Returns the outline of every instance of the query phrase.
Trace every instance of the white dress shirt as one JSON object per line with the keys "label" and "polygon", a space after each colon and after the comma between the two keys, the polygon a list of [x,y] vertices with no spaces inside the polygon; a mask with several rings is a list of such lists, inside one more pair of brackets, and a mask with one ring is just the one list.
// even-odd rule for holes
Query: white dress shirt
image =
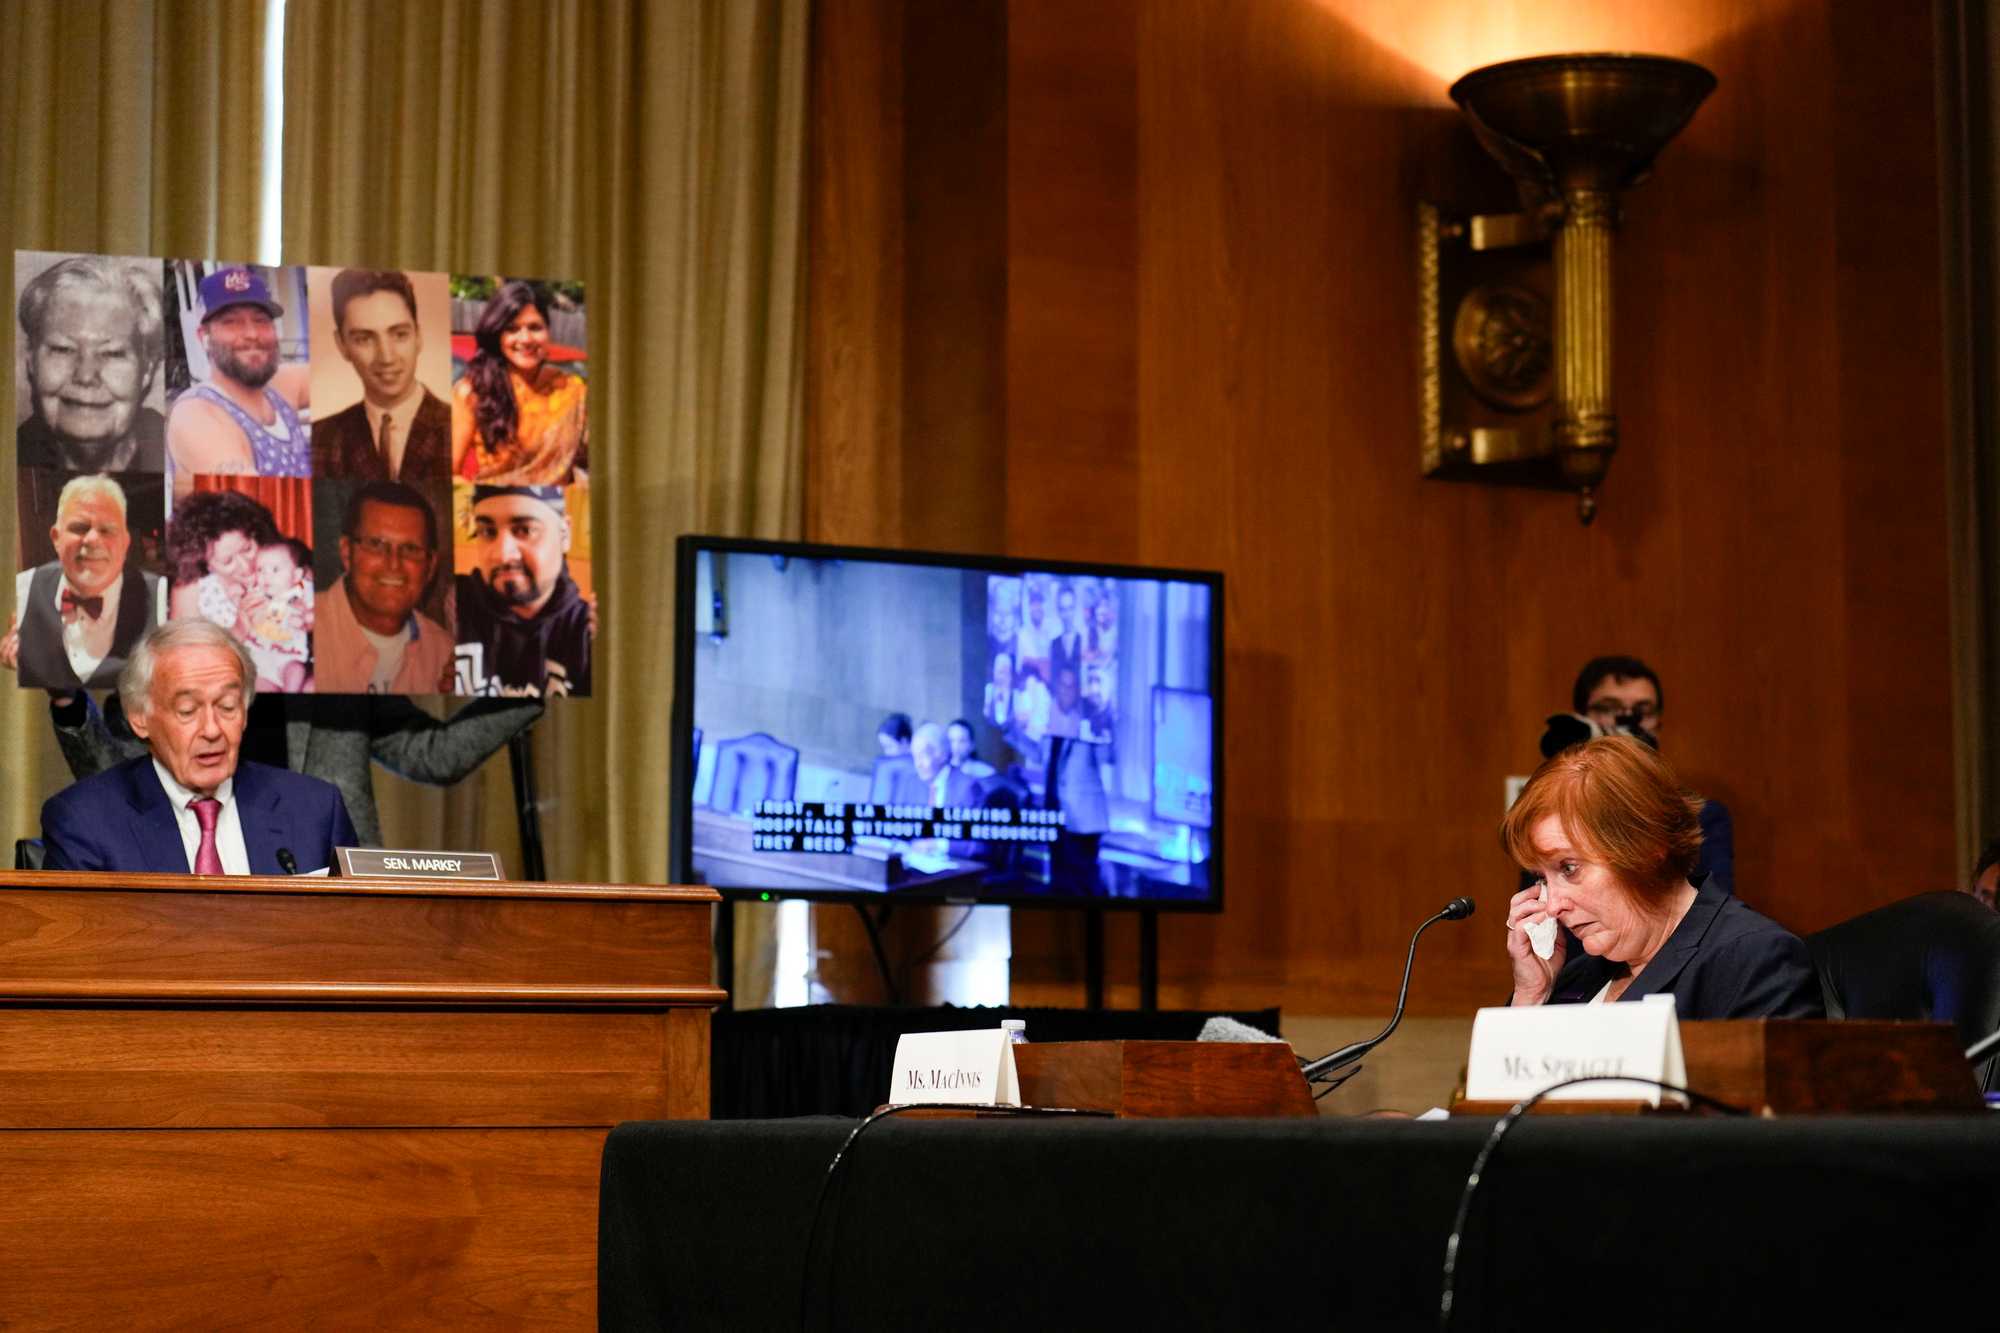
{"label": "white dress shirt", "polygon": [[[231,875],[247,875],[251,873],[239,812],[233,798],[233,776],[219,785],[214,795],[222,806],[215,828],[216,847],[224,872]],[[201,825],[190,804],[199,795],[179,783],[158,759],[153,758],[153,767],[175,812],[187,860],[188,871],[192,873],[201,840]]]}
{"label": "white dress shirt", "polygon": [[[94,621],[79,610],[73,619],[63,623],[62,640],[65,654],[79,681],[87,681],[109,653],[113,643],[124,579],[122,570],[104,593],[101,613]],[[25,607],[35,571],[29,568],[17,576],[16,607]],[[62,597],[65,589],[73,592],[66,573],[57,582],[51,602],[60,620],[62,615]]]}
{"label": "white dress shirt", "polygon": [[391,420],[391,428],[389,457],[384,460],[390,479],[398,479],[408,440],[418,410],[422,403],[423,390],[421,385],[414,383],[402,402],[393,407],[385,409],[363,399],[371,436],[379,452],[381,442],[382,420],[386,414]]}

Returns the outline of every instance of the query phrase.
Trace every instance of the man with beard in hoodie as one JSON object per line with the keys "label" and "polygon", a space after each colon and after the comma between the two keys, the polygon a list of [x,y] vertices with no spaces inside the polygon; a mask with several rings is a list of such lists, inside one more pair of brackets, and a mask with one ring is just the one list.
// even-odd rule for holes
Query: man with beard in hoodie
{"label": "man with beard in hoodie", "polygon": [[572,540],[563,491],[557,486],[475,486],[472,507],[476,572],[459,575],[456,582],[457,636],[456,658],[457,692],[468,695],[550,697],[591,693],[590,607],[569,575],[565,558]]}

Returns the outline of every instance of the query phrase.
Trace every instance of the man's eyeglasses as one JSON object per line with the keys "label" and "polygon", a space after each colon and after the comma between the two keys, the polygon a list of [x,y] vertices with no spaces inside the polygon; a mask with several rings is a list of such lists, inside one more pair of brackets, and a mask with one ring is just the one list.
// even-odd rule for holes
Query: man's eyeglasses
{"label": "man's eyeglasses", "polygon": [[1585,710],[1592,718],[1604,723],[1611,722],[1622,716],[1629,716],[1640,723],[1660,715],[1660,710],[1650,703],[1641,702],[1628,707],[1619,701],[1605,700],[1591,703]]}
{"label": "man's eyeglasses", "polygon": [[428,547],[412,543],[392,543],[382,538],[371,536],[361,536],[353,539],[353,544],[360,550],[377,559],[385,560],[392,559],[411,564],[419,563],[428,558],[431,553]]}

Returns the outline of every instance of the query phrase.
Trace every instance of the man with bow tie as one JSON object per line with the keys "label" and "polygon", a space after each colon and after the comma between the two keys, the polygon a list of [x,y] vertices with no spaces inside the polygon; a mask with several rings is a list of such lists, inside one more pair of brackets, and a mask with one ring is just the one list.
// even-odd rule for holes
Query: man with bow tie
{"label": "man with bow tie", "polygon": [[60,493],[51,539],[58,559],[17,575],[15,627],[0,644],[0,662],[17,666],[23,683],[58,692],[114,684],[134,644],[158,621],[159,579],[126,563],[131,543],[125,493],[116,482],[105,476],[81,476],[68,481]]}

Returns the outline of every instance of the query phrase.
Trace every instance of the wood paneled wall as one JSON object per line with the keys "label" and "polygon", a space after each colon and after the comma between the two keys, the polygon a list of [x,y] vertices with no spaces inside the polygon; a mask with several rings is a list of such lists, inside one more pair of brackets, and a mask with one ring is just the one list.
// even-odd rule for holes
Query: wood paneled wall
{"label": "wood paneled wall", "polygon": [[[1739,892],[1795,929],[1810,930],[1912,892],[1955,884],[1933,43],[1929,9],[1886,1],[1581,5],[1430,0],[1022,0],[942,7],[913,0],[824,0],[816,9],[808,535],[812,538],[1220,568],[1227,572],[1228,910],[1162,922],[1162,1002],[1354,1014],[1388,1009],[1409,928],[1457,892],[1474,895],[1481,915],[1426,939],[1412,1010],[1451,1014],[1505,992],[1499,924],[1513,875],[1494,842],[1504,775],[1529,771],[1541,725],[1587,657],[1616,650],[1647,658],[1667,684],[1666,751],[1685,778],[1735,812]],[[1421,196],[1505,206],[1505,185],[1474,148],[1444,88],[1477,63],[1562,49],[1647,49],[1702,61],[1721,87],[1628,201],[1617,257],[1617,391],[1623,443],[1591,528],[1562,495],[1421,480],[1417,471],[1412,208]],[[1016,1002],[1077,1002],[1082,928],[1072,916],[1015,913]],[[1113,982],[1131,980],[1132,923],[1112,927]]]}

